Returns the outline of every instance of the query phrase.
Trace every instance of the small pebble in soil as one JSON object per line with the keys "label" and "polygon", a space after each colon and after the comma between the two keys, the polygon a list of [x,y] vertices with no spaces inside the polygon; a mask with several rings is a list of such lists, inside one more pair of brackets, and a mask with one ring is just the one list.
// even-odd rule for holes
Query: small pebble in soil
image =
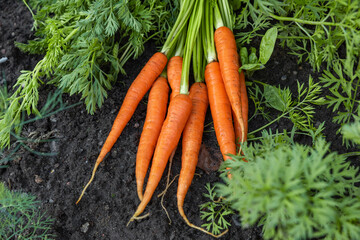
{"label": "small pebble in soil", "polygon": [[171,240],[175,239],[175,232],[172,232],[170,236],[170,240]]}
{"label": "small pebble in soil", "polygon": [[139,123],[135,123],[134,126],[134,128],[137,128],[141,125]]}
{"label": "small pebble in soil", "polygon": [[236,227],[237,226],[241,226],[241,224],[239,216],[237,214],[233,214],[232,216],[232,220]]}
{"label": "small pebble in soil", "polygon": [[111,150],[111,155],[113,158],[117,157],[117,152],[118,151],[114,150],[112,152]]}
{"label": "small pebble in soil", "polygon": [[286,74],[285,76],[284,74],[281,78],[282,81],[285,81],[287,78]]}
{"label": "small pebble in soil", "polygon": [[297,71],[293,71],[293,75],[297,75],[299,73]]}
{"label": "small pebble in soil", "polygon": [[50,121],[54,123],[57,122],[57,118],[53,115],[51,116],[50,117]]}
{"label": "small pebble in soil", "polygon": [[104,142],[102,141],[101,141],[97,144],[100,146],[102,146]]}
{"label": "small pebble in soil", "polygon": [[49,200],[49,203],[54,203],[54,201],[51,197]]}
{"label": "small pebble in soil", "polygon": [[0,58],[0,64],[5,62],[9,59],[7,57],[4,57]]}
{"label": "small pebble in soil", "polygon": [[4,55],[6,54],[6,49],[1,49],[1,54]]}
{"label": "small pebble in soil", "polygon": [[86,233],[88,231],[89,227],[90,224],[87,222],[81,226],[81,232]]}
{"label": "small pebble in soil", "polygon": [[14,31],[13,33],[12,31],[11,36],[14,37],[15,35]]}
{"label": "small pebble in soil", "polygon": [[39,175],[35,175],[35,181],[38,185],[39,184],[43,182],[43,180]]}

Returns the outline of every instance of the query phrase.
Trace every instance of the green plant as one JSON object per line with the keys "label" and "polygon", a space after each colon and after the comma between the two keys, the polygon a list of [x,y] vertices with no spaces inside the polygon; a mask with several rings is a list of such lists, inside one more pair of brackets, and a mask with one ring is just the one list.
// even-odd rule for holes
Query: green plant
{"label": "green plant", "polygon": [[53,239],[55,236],[49,232],[53,223],[53,219],[46,217],[45,213],[41,213],[38,209],[39,202],[35,198],[34,196],[24,193],[12,191],[8,190],[2,182],[0,182],[0,239]]}
{"label": "green plant", "polygon": [[259,50],[259,58],[257,58],[256,53],[256,49],[252,47],[251,49],[251,53],[249,55],[247,48],[243,46],[240,50],[240,55],[242,66],[239,68],[242,70],[246,70],[247,76],[251,76],[253,72],[257,70],[262,69],[266,66],[263,66],[267,63],[271,56],[275,46],[275,42],[277,38],[277,29],[278,28],[275,27],[268,29],[265,34],[262,38]]}
{"label": "green plant", "polygon": [[[58,139],[49,139],[53,132],[49,132],[38,137],[38,132],[33,132],[28,136],[24,136],[17,134],[13,131],[10,131],[10,135],[11,135],[14,141],[11,147],[10,152],[5,153],[6,151],[0,149],[0,168],[4,168],[8,165],[3,165],[14,159],[15,156],[19,154],[19,150],[22,148],[36,155],[41,156],[53,156],[57,154],[56,152],[41,152],[34,150],[37,145],[46,142],[55,141]],[[39,111],[40,114],[32,118],[25,120],[24,118],[20,119],[18,124],[15,126],[20,129],[24,128],[28,124],[51,116],[76,106],[80,104],[80,102],[70,105],[63,102],[62,97],[62,91],[58,89],[54,92],[50,92],[45,103]],[[0,95],[1,93],[1,87],[0,89]]]}
{"label": "green plant", "polygon": [[[255,83],[263,85],[263,89],[256,85],[252,88],[249,88],[249,97],[254,101],[255,107],[255,113],[250,119],[259,114],[269,121],[267,124],[249,133],[250,136],[268,127],[282,118],[287,118],[291,120],[296,128],[305,131],[314,130],[313,124],[314,106],[315,105],[323,104],[324,98],[320,96],[322,91],[319,83],[314,83],[312,77],[309,75],[308,87],[305,87],[304,83],[297,83],[297,90],[296,97],[293,97],[289,88],[284,88],[271,86],[271,85],[255,81]],[[273,119],[266,111],[270,108],[274,109],[282,113]]]}
{"label": "green plant", "polygon": [[348,123],[352,120],[354,120],[356,115],[360,115],[360,101],[357,95],[360,88],[360,63],[355,69],[355,62],[346,60],[337,60],[333,62],[333,70],[331,71],[325,70],[320,80],[324,85],[324,87],[328,87],[332,95],[328,95],[325,103],[329,106],[327,107],[332,107],[334,113],[336,113],[333,119],[334,122],[343,125],[344,123]]}
{"label": "green plant", "polygon": [[356,121],[352,123],[346,124],[341,128],[341,132],[344,138],[353,142],[356,144],[360,145],[360,118],[358,115],[356,118]]}
{"label": "green plant", "polygon": [[263,32],[268,29],[276,28],[278,31],[278,38],[280,46],[289,48],[289,53],[298,57],[298,62],[309,62],[313,68],[319,71],[325,68],[323,75],[320,80],[331,92],[324,103],[331,107],[335,113],[333,121],[341,125],[348,123],[359,110],[359,101],[356,97],[360,84],[359,77],[360,61],[359,63],[360,43],[360,1],[345,1],[341,0],[331,1],[320,0],[316,1],[308,0],[292,0],[282,1],[274,0],[266,1],[262,0],[248,1],[242,0],[238,2],[242,7],[240,12],[236,17],[235,28],[241,30],[237,35],[237,40],[239,45],[249,44],[253,38],[264,36]]}
{"label": "green plant", "polygon": [[231,225],[226,219],[226,216],[234,214],[233,210],[230,207],[228,203],[226,203],[220,199],[216,199],[217,197],[215,190],[214,192],[215,187],[207,183],[205,187],[208,193],[204,194],[205,198],[209,198],[209,201],[205,203],[200,205],[200,210],[201,216],[200,216],[202,220],[206,220],[207,223],[202,224],[202,227],[204,227],[209,231],[216,235],[220,233]]}
{"label": "green plant", "polygon": [[261,36],[261,31],[276,25],[279,32],[278,38],[281,42],[281,46],[286,46],[290,49],[290,53],[297,56],[300,62],[304,60],[309,62],[313,67],[319,70],[322,63],[325,62],[330,69],[334,60],[340,58],[338,50],[341,47],[345,47],[347,61],[358,61],[360,46],[360,2],[356,1],[330,1],[320,0],[316,1],[308,0],[289,0],[285,1],[271,0],[270,1],[260,0],[251,1],[241,0],[242,6],[240,14],[237,15],[234,28],[243,30],[237,34],[239,43],[250,43],[251,39],[257,36]]}
{"label": "green plant", "polygon": [[10,133],[14,127],[17,134],[20,130],[17,126],[20,121],[22,113],[26,111],[27,115],[33,114],[38,115],[39,87],[45,82],[55,85],[71,95],[80,94],[85,103],[87,111],[93,114],[97,108],[101,107],[107,95],[107,91],[117,79],[119,73],[125,74],[123,67],[129,58],[136,58],[143,52],[145,42],[154,36],[158,42],[163,42],[171,24],[171,13],[177,12],[178,0],[173,5],[170,1],[150,0],[143,1],[137,0],[132,1],[124,0],[119,1],[111,0],[73,0],[65,1],[43,0],[30,0],[30,6],[35,9],[36,15],[31,11],[34,19],[35,39],[30,41],[26,44],[22,43],[15,44],[23,51],[35,54],[43,54],[44,56],[37,64],[33,70],[23,70],[16,83],[13,87],[15,91],[9,98],[9,106],[4,114],[0,119],[0,149],[10,145]]}
{"label": "green plant", "polygon": [[[273,134],[263,131],[260,142],[243,145],[244,156],[248,162],[244,162],[241,156],[236,156],[222,164],[221,168],[223,172],[222,178],[225,183],[217,185],[217,193],[225,198],[232,208],[238,211],[244,226],[257,224],[262,226],[264,239],[360,239],[360,198],[359,189],[354,185],[360,182],[360,177],[357,173],[358,169],[351,166],[344,157],[334,152],[329,152],[329,145],[321,138],[316,140],[313,147],[295,144],[291,136],[284,134]],[[231,169],[232,178],[227,177],[227,169]]]}

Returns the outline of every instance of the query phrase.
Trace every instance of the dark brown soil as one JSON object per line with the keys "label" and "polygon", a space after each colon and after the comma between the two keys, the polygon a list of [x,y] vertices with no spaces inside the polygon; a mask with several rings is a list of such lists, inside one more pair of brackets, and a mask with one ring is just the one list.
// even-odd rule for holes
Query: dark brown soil
{"label": "dark brown soil", "polygon": [[[142,101],[121,136],[98,170],[94,181],[79,204],[75,203],[84,185],[89,179],[95,161],[129,86],[147,60],[156,50],[154,43],[148,43],[142,57],[137,60],[130,60],[126,66],[127,76],[121,76],[109,94],[102,108],[93,115],[87,114],[84,103],[50,117],[25,126],[22,133],[24,137],[34,134],[58,139],[59,140],[30,146],[35,150],[41,152],[57,152],[56,156],[51,157],[41,156],[22,149],[13,157],[14,161],[8,162],[9,168],[0,169],[0,180],[6,183],[12,190],[20,190],[34,194],[42,203],[41,208],[55,220],[53,231],[57,239],[209,239],[212,238],[187,226],[178,213],[176,201],[176,182],[168,189],[164,202],[172,221],[171,225],[160,203],[160,199],[156,197],[165,187],[165,177],[161,182],[152,200],[146,209],[151,216],[140,221],[126,225],[139,203],[136,192],[135,173],[135,160],[137,148],[146,112],[146,103]],[[21,53],[14,45],[14,41],[25,42],[33,37],[31,30],[32,24],[31,15],[21,1],[0,0],[0,58],[5,56],[10,60],[0,65],[0,73],[4,71],[8,86],[12,86],[23,69],[31,70],[41,57]],[[258,71],[252,78],[275,85],[288,86],[295,92],[296,80],[307,82],[309,74],[317,78],[308,64],[297,65],[296,58],[287,55],[285,50],[278,48],[264,70]],[[219,181],[218,172],[210,171],[208,175],[204,170],[196,169],[199,176],[195,176],[185,201],[185,211],[192,222],[197,225],[201,225],[199,205],[208,201],[203,195],[206,191],[205,184]],[[316,124],[327,121],[325,133],[327,140],[333,142],[333,149],[343,152],[339,136],[335,134],[338,126],[330,123],[332,112],[321,106],[316,114]],[[261,228],[244,228],[240,227],[237,219],[233,216],[231,230],[221,239],[261,239]],[[216,162],[220,154],[214,132],[210,131],[204,134],[203,142],[210,153],[210,158]],[[180,147],[174,159],[171,179],[180,172]],[[292,124],[283,121],[270,127],[272,130],[291,129]],[[252,120],[249,124],[250,131],[261,126],[266,122],[259,117]],[[54,90],[53,86],[45,85],[41,88],[41,103],[45,100],[49,92]],[[79,101],[79,97],[63,95],[64,103],[70,105]],[[309,143],[309,138],[299,139],[300,142]],[[211,122],[210,110],[205,123]],[[254,106],[250,105],[250,116]]]}

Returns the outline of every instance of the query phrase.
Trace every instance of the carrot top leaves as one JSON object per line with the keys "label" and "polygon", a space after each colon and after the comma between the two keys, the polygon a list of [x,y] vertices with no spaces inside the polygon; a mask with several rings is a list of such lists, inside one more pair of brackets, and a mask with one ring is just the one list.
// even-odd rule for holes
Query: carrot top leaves
{"label": "carrot top leaves", "polygon": [[38,62],[34,69],[22,71],[8,100],[8,107],[3,114],[0,114],[0,149],[10,145],[10,132],[15,129],[17,133],[21,130],[17,127],[24,113],[38,115],[39,87],[44,83],[45,79],[50,83],[57,86],[67,93],[80,95],[86,106],[87,111],[92,114],[102,105],[109,89],[116,80],[119,73],[126,74],[122,66],[132,57],[137,58],[144,50],[144,43],[151,38],[155,38],[159,42],[164,42],[167,32],[173,24],[173,13],[177,13],[177,5],[169,0],[162,1],[158,0],[133,1],[123,0],[90,0],[54,1],[30,0],[28,5],[36,10],[34,16],[34,27],[36,39],[23,43],[16,44],[21,50],[33,54],[41,54],[45,56]]}
{"label": "carrot top leaves", "polygon": [[188,94],[189,88],[189,80],[190,66],[190,62],[192,57],[192,53],[196,40],[196,38],[199,32],[201,21],[203,19],[204,5],[204,0],[197,0],[195,4],[194,10],[195,9],[196,11],[191,16],[189,23],[185,47],[183,65],[182,75],[181,77],[180,94]]}
{"label": "carrot top leaves", "polygon": [[360,235],[360,201],[356,185],[360,180],[357,169],[349,164],[344,157],[334,152],[329,152],[329,145],[322,139],[314,140],[314,147],[294,144],[294,139],[285,132],[281,134],[274,134],[264,131],[260,142],[249,144],[244,144],[243,151],[248,162],[244,162],[240,156],[234,156],[232,160],[227,160],[221,167],[223,171],[230,167],[233,178],[229,179],[224,173],[222,179],[227,184],[217,184],[216,193],[225,197],[225,201],[229,203],[234,210],[238,211],[243,225],[254,225],[260,222],[263,228],[263,238],[268,239],[311,239],[315,238],[326,239],[358,239]]}

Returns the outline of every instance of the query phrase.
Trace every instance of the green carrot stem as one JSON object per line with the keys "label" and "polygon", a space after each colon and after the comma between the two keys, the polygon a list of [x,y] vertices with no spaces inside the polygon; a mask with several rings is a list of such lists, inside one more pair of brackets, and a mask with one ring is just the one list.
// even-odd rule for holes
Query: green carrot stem
{"label": "green carrot stem", "polygon": [[187,27],[183,27],[185,28],[183,29],[180,37],[178,40],[177,48],[176,48],[174,56],[178,56],[182,57],[183,56],[185,41],[186,39]]}
{"label": "green carrot stem", "polygon": [[230,8],[228,1],[229,0],[219,0],[219,7],[220,13],[224,22],[224,26],[228,27],[231,31],[233,28],[233,22],[231,13]]}
{"label": "green carrot stem", "polygon": [[204,50],[205,55],[207,63],[210,63],[214,61],[217,61],[216,53],[214,39],[214,12],[213,7],[211,4],[210,0],[206,0],[205,9],[204,19],[204,23],[202,25],[202,39]]}
{"label": "green carrot stem", "polygon": [[195,1],[191,0],[184,0],[181,2],[181,6],[179,14],[177,19],[166,41],[165,42],[161,52],[168,56],[168,53],[174,46],[177,42],[177,40],[181,34],[181,32],[186,25],[187,22],[189,17],[192,12]]}
{"label": "green carrot stem", "polygon": [[195,6],[191,15],[186,39],[184,56],[182,73],[181,77],[180,90],[180,94],[188,94],[189,84],[189,79],[190,63],[192,56],[192,51],[194,47],[194,46],[197,34],[198,35],[201,22],[204,10],[204,0],[196,0]]}
{"label": "green carrot stem", "polygon": [[195,82],[204,82],[204,63],[202,47],[201,45],[202,37],[201,31],[200,31],[198,36],[196,37],[195,46],[193,53],[193,68],[194,78]]}
{"label": "green carrot stem", "polygon": [[215,28],[217,29],[225,25],[224,24],[224,23],[222,19],[220,11],[218,5],[216,4],[214,9],[215,21]]}

